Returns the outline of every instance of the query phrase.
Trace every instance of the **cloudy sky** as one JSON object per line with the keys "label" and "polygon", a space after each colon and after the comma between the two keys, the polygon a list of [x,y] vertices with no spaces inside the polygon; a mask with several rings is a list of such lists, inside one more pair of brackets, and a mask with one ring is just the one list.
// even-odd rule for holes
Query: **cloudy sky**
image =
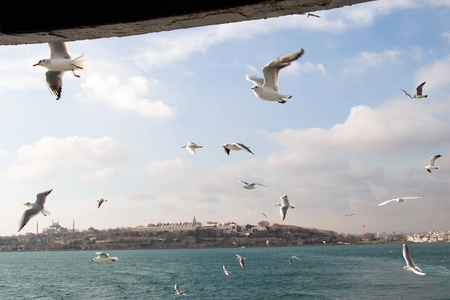
{"label": "cloudy sky", "polygon": [[[36,193],[53,189],[45,204],[51,216],[37,215],[20,233],[35,232],[37,221],[41,229],[56,221],[69,229],[74,219],[77,229],[131,227],[161,222],[207,221],[247,223],[255,224],[267,217],[266,221],[352,233],[450,230],[450,2],[435,0],[378,1],[318,13],[321,19],[298,15],[127,37],[69,42],[71,57],[87,54],[90,67],[77,79],[69,72],[65,74],[61,100],[55,101],[45,85],[45,68],[31,66],[39,60],[49,57],[49,46],[45,44],[0,47],[0,158],[0,235],[16,234],[25,202],[34,201]],[[305,50],[304,56],[280,73],[280,92],[294,96],[284,104],[260,100],[254,96],[245,74],[262,76],[261,68],[276,57],[300,48]],[[281,221],[276,204],[285,193],[296,208],[290,210],[285,221]],[[226,155],[221,145],[231,142],[240,142],[250,146],[255,155],[240,151]],[[424,195],[423,199],[378,207],[378,203],[395,197]],[[424,81],[427,99],[411,100],[400,89],[414,93],[415,87]],[[441,169],[430,174],[423,168],[434,154],[444,154],[437,162]],[[190,140],[205,146],[193,155],[181,147]],[[242,190],[239,179],[265,184],[254,190]],[[96,200],[102,197],[109,200],[101,209],[96,209]],[[350,218],[343,215],[357,213]]]}

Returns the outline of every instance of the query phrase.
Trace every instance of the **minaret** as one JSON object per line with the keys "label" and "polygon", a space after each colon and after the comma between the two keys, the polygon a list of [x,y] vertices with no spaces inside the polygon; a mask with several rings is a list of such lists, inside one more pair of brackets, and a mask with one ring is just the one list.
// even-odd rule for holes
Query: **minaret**
{"label": "minaret", "polygon": [[36,222],[36,236],[38,233],[38,222]]}
{"label": "minaret", "polygon": [[192,221],[194,228],[196,225],[196,219],[194,215],[193,221],[193,223]]}
{"label": "minaret", "polygon": [[75,221],[73,219],[73,229],[72,229],[74,233],[75,231]]}

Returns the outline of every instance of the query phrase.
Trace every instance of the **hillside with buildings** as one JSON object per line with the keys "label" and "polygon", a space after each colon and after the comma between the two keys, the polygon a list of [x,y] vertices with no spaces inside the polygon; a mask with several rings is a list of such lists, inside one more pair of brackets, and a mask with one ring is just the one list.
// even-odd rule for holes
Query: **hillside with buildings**
{"label": "hillside with buildings", "polygon": [[450,241],[450,231],[438,233],[419,234],[411,235],[393,234],[381,236],[371,233],[366,233],[362,235],[343,235],[331,230],[325,230],[288,225],[272,224],[266,221],[262,221],[255,225],[248,224],[240,225],[233,222],[224,223],[210,222],[204,224],[196,221],[195,216],[192,222],[166,223],[149,224],[132,228],[121,228],[98,230],[92,227],[86,230],[80,231],[75,229],[73,224],[71,229],[63,227],[57,222],[53,222],[51,226],[43,229],[41,233],[28,233],[24,235],[5,237],[0,237],[0,251],[40,251],[63,250],[90,250],[147,249],[215,248],[242,247],[291,246],[325,244],[343,244],[366,243],[395,242],[431,242]]}

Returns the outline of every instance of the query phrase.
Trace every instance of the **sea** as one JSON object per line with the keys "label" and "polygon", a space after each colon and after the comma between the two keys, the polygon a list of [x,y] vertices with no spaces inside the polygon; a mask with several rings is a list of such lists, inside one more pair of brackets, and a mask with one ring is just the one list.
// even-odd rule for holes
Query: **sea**
{"label": "sea", "polygon": [[[427,274],[423,277],[401,269],[406,264],[402,256],[402,244],[344,245],[244,248],[142,250],[108,250],[109,256],[116,256],[119,260],[115,262],[91,262],[97,251],[84,251],[4,252],[0,253],[0,299],[176,299],[174,286],[177,282],[182,291],[186,291],[186,298],[197,299],[450,299],[450,242],[435,243],[416,243],[408,245],[413,261]],[[236,254],[246,257],[244,269],[239,264]],[[223,264],[232,273],[228,276],[223,273]],[[294,260],[289,264],[290,256],[297,256],[301,261]]]}

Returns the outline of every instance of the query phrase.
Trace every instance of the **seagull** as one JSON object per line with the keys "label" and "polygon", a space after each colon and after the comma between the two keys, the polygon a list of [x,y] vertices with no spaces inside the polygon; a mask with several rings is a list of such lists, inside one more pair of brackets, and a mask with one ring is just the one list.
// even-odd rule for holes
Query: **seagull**
{"label": "seagull", "polygon": [[266,218],[267,218],[266,214],[264,213],[260,213]]}
{"label": "seagull", "polygon": [[412,197],[404,197],[391,199],[386,201],[379,204],[377,205],[380,206],[387,204],[387,203],[395,201],[399,203],[404,202],[406,200],[422,198],[425,196],[414,196]]}
{"label": "seagull", "polygon": [[102,202],[106,202],[108,201],[102,198],[98,200],[97,199],[98,204],[97,208],[101,208],[99,207],[104,203]]}
{"label": "seagull", "polygon": [[430,174],[431,172],[431,170],[436,170],[440,168],[439,166],[435,166],[435,161],[443,155],[441,154],[439,154],[434,156],[429,159],[429,164],[424,167]]}
{"label": "seagull", "polygon": [[411,271],[419,275],[426,275],[419,267],[415,265],[413,260],[411,257],[406,243],[404,243],[403,246],[403,256],[405,260],[407,265],[404,268],[403,266],[403,270]]}
{"label": "seagull", "polygon": [[288,208],[295,208],[292,206],[290,206],[289,201],[287,195],[283,195],[285,196],[280,197],[281,201],[282,202],[275,205],[276,206],[280,206],[280,212],[282,220],[285,220],[286,215]]}
{"label": "seagull", "polygon": [[411,97],[409,98],[414,98],[418,99],[423,98],[427,98],[428,95],[422,95],[422,89],[426,82],[422,82],[416,89],[416,94],[413,95],[415,96],[412,96],[408,93],[405,90],[401,89],[404,93],[405,95]]}
{"label": "seagull", "polygon": [[289,260],[289,264],[291,264],[294,259],[297,259],[299,261],[301,260],[295,256],[292,256]]}
{"label": "seagull", "polygon": [[223,147],[225,151],[227,154],[228,155],[230,154],[230,150],[236,150],[234,151],[244,150],[254,155],[254,154],[248,147],[241,143],[226,143],[228,144],[224,144]]}
{"label": "seagull", "polygon": [[194,142],[189,142],[183,146],[182,147],[182,148],[186,148],[187,150],[193,154],[196,154],[195,149],[199,148],[203,148],[203,146],[198,145]]}
{"label": "seagull", "polygon": [[98,252],[95,254],[99,255],[90,261],[93,262],[103,262],[116,261],[119,259],[116,257],[110,257],[108,253],[100,252]]}
{"label": "seagull", "polygon": [[52,192],[52,188],[51,190],[37,194],[35,203],[32,203],[28,202],[23,205],[25,205],[30,208],[26,210],[25,211],[20,219],[18,232],[26,225],[31,218],[35,216],[40,212],[45,216],[50,213],[44,209],[44,205],[46,200],[47,195],[48,195]]}
{"label": "seagull", "polygon": [[303,49],[293,51],[278,58],[269,63],[262,69],[264,77],[264,79],[258,78],[254,76],[246,74],[246,79],[252,82],[256,85],[252,87],[252,89],[255,95],[259,98],[263,100],[272,101],[277,101],[280,103],[284,103],[287,101],[282,99],[285,98],[291,99],[292,95],[283,95],[278,92],[278,81],[279,71],[283,68],[289,65],[293,61],[298,59],[304,53]]}
{"label": "seagull", "polygon": [[187,291],[181,291],[178,285],[179,284],[175,284],[174,289],[176,290],[176,294],[174,295],[179,296],[186,296],[185,292]]}
{"label": "seagull", "polygon": [[356,214],[354,213],[349,214],[343,215],[346,216],[350,217]]}
{"label": "seagull", "polygon": [[255,185],[265,186],[265,185],[258,183],[253,182],[249,183],[244,181],[238,181],[241,182],[243,184],[242,188],[247,189],[255,189]]}
{"label": "seagull", "polygon": [[49,42],[50,49],[51,55],[50,59],[42,59],[37,63],[32,66],[41,66],[46,68],[49,70],[46,73],[46,79],[48,87],[52,95],[58,100],[59,100],[61,96],[62,86],[62,78],[65,71],[71,71],[75,77],[81,77],[75,73],[75,69],[84,70],[84,69],[88,62],[87,55],[82,55],[74,59],[72,59],[68,52],[67,46],[65,42]]}
{"label": "seagull", "polygon": [[223,269],[224,273],[228,276],[231,272],[227,270],[226,266],[224,265],[223,264]]}
{"label": "seagull", "polygon": [[240,264],[243,269],[244,267],[244,261],[246,258],[238,254],[236,254],[236,259],[238,259]]}
{"label": "seagull", "polygon": [[320,16],[312,13],[307,12],[306,15],[308,19],[310,16],[311,16],[319,18],[322,18]]}

